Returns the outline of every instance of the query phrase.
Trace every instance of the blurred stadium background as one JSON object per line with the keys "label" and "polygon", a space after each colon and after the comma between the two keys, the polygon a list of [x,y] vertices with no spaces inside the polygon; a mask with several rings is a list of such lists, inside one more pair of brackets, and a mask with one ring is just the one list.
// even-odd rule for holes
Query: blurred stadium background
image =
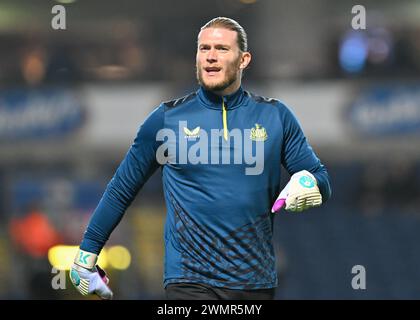
{"label": "blurred stadium background", "polygon": [[[73,258],[74,247],[80,242],[86,223],[145,116],[162,101],[183,95],[195,89],[195,41],[200,26],[213,17],[223,15],[236,19],[247,29],[253,61],[244,78],[244,86],[249,90],[284,101],[297,115],[310,142],[330,171],[334,195],[326,206],[298,215],[282,213],[275,218],[275,236],[280,282],[276,298],[281,299],[420,299],[420,2],[383,0],[357,1],[216,0],[90,1],[0,0],[0,299],[80,299],[65,276],[67,290],[53,289],[52,265],[62,268]],[[163,226],[165,214],[159,171],[146,185],[107,244],[105,261],[117,299],[159,299],[164,297],[162,288]],[[353,30],[351,8],[357,4],[365,5],[367,13],[367,30]],[[51,8],[59,3],[66,7],[66,30],[53,30]],[[352,290],[353,265],[363,265],[366,269],[367,290]]]}

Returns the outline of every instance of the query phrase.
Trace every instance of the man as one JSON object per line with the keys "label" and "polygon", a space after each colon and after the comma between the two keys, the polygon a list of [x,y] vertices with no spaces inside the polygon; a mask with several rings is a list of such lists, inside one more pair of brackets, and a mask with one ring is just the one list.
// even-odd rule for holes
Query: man
{"label": "man", "polygon": [[[247,50],[247,37],[243,28],[233,19],[220,17],[212,20],[202,27],[198,35],[196,67],[199,90],[180,99],[163,103],[151,113],[141,126],[135,140],[108,186],[90,221],[69,276],[81,294],[95,293],[106,300],[112,297],[105,274],[96,264],[97,256],[137,193],[156,169],[161,168],[167,212],[165,228],[165,258],[164,285],[168,299],[273,299],[277,278],[272,240],[273,214],[286,204],[286,211],[300,211],[319,205],[327,200],[331,193],[327,171],[308,144],[296,119],[287,107],[279,101],[252,95],[241,88],[242,72],[251,62],[251,55]],[[276,201],[280,184],[281,164],[293,176]],[[247,159],[254,159],[255,167],[250,168]],[[214,130],[221,135],[214,137]]]}

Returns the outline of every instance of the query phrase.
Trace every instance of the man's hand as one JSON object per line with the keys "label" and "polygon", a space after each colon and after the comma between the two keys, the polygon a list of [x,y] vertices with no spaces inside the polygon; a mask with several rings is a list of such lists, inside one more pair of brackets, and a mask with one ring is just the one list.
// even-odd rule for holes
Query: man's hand
{"label": "man's hand", "polygon": [[280,210],[285,203],[286,205],[285,210],[295,212],[300,212],[307,209],[320,206],[322,203],[322,196],[320,192],[315,178],[309,171],[303,170],[292,175],[290,180],[277,199],[272,208],[272,214]]}
{"label": "man's hand", "polygon": [[89,252],[85,251],[79,249],[72,266],[70,270],[70,277],[71,281],[77,290],[83,295],[94,294],[98,295],[102,299],[112,299],[113,294],[108,286],[109,280],[107,277],[105,272],[100,267],[96,265],[97,255]]}

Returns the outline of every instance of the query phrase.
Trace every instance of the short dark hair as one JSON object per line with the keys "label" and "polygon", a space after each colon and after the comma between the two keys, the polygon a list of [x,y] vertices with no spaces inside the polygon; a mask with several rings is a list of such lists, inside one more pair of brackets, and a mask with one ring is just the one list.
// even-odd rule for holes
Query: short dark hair
{"label": "short dark hair", "polygon": [[237,43],[239,48],[242,52],[246,52],[248,49],[248,44],[247,35],[243,27],[236,21],[230,18],[224,17],[217,17],[209,21],[203,26],[201,27],[200,31],[204,29],[210,28],[214,28],[218,27],[227,29],[233,31],[237,32]]}

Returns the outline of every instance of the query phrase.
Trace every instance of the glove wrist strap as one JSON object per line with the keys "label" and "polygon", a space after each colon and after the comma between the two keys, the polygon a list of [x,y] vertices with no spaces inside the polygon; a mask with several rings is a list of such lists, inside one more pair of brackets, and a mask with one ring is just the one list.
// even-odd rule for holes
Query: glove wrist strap
{"label": "glove wrist strap", "polygon": [[89,270],[92,270],[96,264],[98,257],[98,255],[90,252],[79,249],[76,256],[74,260],[74,263],[79,266]]}

